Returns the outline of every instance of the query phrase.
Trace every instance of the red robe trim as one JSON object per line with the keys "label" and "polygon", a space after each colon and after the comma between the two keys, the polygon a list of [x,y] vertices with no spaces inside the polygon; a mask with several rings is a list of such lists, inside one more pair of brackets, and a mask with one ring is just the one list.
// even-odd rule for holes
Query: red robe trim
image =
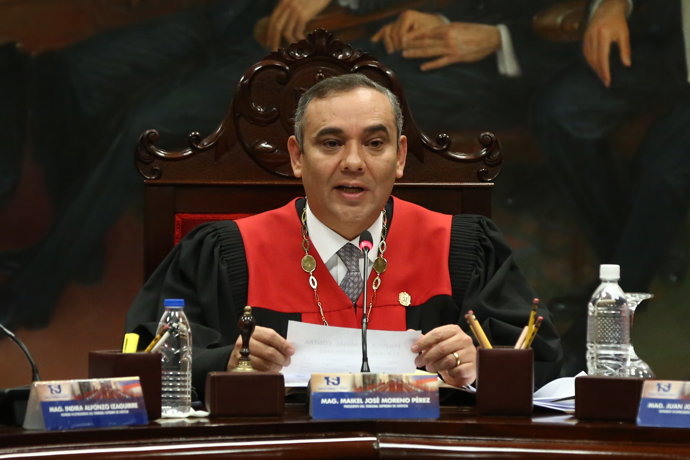
{"label": "red robe trim", "polygon": [[[394,198],[394,211],[387,238],[387,249],[384,255],[388,262],[387,269],[381,276],[381,283],[369,320],[369,328],[384,330],[406,330],[406,312],[399,300],[399,294],[404,291],[410,295],[412,307],[422,305],[435,295],[452,295],[448,265],[452,216],[433,212],[409,202]],[[301,269],[300,261],[304,255],[301,236],[301,223],[293,200],[283,207],[264,213],[237,220],[244,244],[248,267],[248,305],[286,313],[300,313],[303,322],[318,324],[322,322],[313,291],[308,282],[309,275]],[[314,274],[318,282],[318,293],[326,319],[331,326],[359,328],[361,324],[362,297],[357,301],[357,310],[326,268],[317,251],[312,248],[310,254],[316,259],[317,265]],[[372,298],[371,284],[376,274],[373,270],[368,280],[368,299]]]}

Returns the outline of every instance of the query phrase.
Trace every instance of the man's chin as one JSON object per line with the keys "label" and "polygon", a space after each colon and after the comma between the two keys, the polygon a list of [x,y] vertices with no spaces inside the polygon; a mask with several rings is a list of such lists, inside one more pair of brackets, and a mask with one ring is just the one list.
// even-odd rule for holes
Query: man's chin
{"label": "man's chin", "polygon": [[342,210],[339,215],[344,223],[352,228],[358,228],[360,232],[370,227],[375,221],[379,215],[379,211],[369,207],[365,208],[353,206]]}

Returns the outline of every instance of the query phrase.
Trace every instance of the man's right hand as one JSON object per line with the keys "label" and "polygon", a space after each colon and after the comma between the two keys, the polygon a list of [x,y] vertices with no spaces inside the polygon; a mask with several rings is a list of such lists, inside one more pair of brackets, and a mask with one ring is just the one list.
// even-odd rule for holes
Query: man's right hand
{"label": "man's right hand", "polygon": [[384,26],[372,36],[371,41],[375,43],[383,40],[387,52],[392,53],[403,48],[403,41],[410,33],[418,31],[425,30],[441,25],[445,22],[440,15],[420,12],[415,10],[406,10],[393,22]]}
{"label": "man's right hand", "polygon": [[606,87],[610,87],[611,77],[609,60],[612,43],[617,43],[620,51],[621,62],[628,68],[631,64],[631,52],[629,32],[627,21],[628,0],[604,0],[594,13],[585,32],[583,39],[583,53],[588,63],[602,81]]}
{"label": "man's right hand", "polygon": [[[294,354],[295,350],[285,339],[272,329],[260,326],[256,326],[249,343],[250,357],[253,368],[260,371],[273,371],[278,372],[290,362],[290,357]],[[227,364],[227,370],[231,370],[237,366],[240,356],[240,350],[242,346],[242,340],[239,336]]]}

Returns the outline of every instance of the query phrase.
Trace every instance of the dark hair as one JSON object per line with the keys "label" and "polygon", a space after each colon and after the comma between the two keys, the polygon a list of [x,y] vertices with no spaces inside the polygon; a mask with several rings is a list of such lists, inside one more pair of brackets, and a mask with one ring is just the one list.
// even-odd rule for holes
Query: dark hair
{"label": "dark hair", "polygon": [[397,97],[387,88],[375,82],[365,75],[360,73],[348,73],[340,75],[326,78],[318,82],[306,91],[300,98],[295,112],[294,129],[295,135],[300,149],[303,149],[303,123],[307,107],[312,100],[319,99],[323,99],[335,94],[347,92],[360,88],[371,88],[385,95],[390,101],[396,123],[398,143],[402,131],[403,121],[402,111]]}

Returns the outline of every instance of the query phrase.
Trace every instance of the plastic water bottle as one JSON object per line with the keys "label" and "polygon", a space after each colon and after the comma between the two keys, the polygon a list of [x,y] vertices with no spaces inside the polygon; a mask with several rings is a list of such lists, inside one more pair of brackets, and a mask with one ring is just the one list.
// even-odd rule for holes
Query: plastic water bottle
{"label": "plastic water bottle", "polygon": [[162,383],[161,392],[161,411],[163,416],[176,417],[185,417],[191,410],[191,396],[192,338],[190,324],[184,312],[184,299],[164,299],[164,312],[158,325],[157,334],[161,336],[160,345],[157,349],[161,354]]}
{"label": "plastic water bottle", "polygon": [[588,306],[587,337],[587,349],[586,354],[588,375],[600,376],[627,376],[629,353],[630,336],[629,311],[625,295],[618,283],[620,276],[620,265],[601,264],[600,269],[601,283],[594,292]]}

